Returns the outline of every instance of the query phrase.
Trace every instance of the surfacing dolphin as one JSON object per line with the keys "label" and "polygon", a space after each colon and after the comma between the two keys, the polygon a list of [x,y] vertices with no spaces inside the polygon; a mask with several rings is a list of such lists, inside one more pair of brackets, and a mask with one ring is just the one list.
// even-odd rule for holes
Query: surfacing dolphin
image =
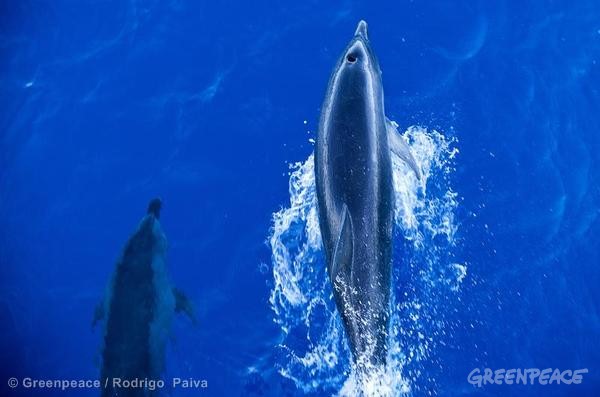
{"label": "surfacing dolphin", "polygon": [[354,36],[340,58],[331,76],[321,112],[315,155],[316,188],[320,229],[325,250],[328,271],[337,308],[341,315],[355,362],[362,366],[385,364],[387,354],[386,339],[388,329],[391,279],[392,233],[394,207],[391,150],[400,156],[420,178],[419,170],[408,146],[384,113],[384,102],[380,68],[368,41],[366,21],[360,21]]}
{"label": "surfacing dolphin", "polygon": [[144,383],[131,387],[125,386],[126,382],[145,380],[155,382],[160,379],[164,368],[164,354],[172,317],[174,312],[184,311],[195,322],[192,305],[185,295],[171,285],[166,266],[166,256],[167,242],[159,221],[161,206],[161,199],[154,199],[149,204],[146,216],[142,220],[134,234],[130,237],[116,266],[106,299],[96,310],[94,323],[105,318],[105,323],[102,356],[101,379],[103,397],[124,396],[156,396],[160,391]]}

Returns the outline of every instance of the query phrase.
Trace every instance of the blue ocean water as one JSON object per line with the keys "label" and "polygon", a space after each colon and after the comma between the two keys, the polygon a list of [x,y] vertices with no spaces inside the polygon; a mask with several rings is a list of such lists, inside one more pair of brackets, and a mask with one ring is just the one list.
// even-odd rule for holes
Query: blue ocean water
{"label": "blue ocean water", "polygon": [[[120,251],[155,195],[164,200],[161,222],[169,243],[168,260],[172,280],[196,302],[198,326],[181,316],[175,320],[167,353],[167,377],[207,379],[208,389],[171,389],[167,395],[254,396],[353,395],[362,385],[353,385],[349,355],[328,288],[313,215],[311,157],[321,104],[331,69],[361,18],[368,21],[371,41],[383,71],[386,112],[411,143],[421,165],[430,171],[422,186],[410,179],[401,164],[395,166],[397,196],[392,333],[394,360],[381,378],[387,380],[391,395],[595,396],[600,389],[600,190],[598,169],[600,157],[600,3],[590,0],[567,1],[285,2],[129,1],[4,1],[0,5],[0,346],[2,395],[99,395],[98,389],[32,390],[7,387],[8,378],[97,379],[102,332],[91,327],[95,305],[101,300]],[[466,378],[474,368],[588,368],[580,385],[471,385]]]}

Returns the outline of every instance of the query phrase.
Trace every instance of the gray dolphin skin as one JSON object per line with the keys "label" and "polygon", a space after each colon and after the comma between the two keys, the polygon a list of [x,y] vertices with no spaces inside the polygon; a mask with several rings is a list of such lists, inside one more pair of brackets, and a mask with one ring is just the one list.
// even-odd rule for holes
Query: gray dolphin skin
{"label": "gray dolphin skin", "polygon": [[319,223],[323,241],[329,276],[332,283],[335,302],[341,316],[355,363],[366,365],[385,365],[387,353],[386,339],[389,321],[393,219],[394,208],[391,151],[399,155],[420,178],[418,167],[405,142],[385,115],[381,74],[378,63],[369,43],[366,21],[360,21],[354,36],[342,54],[331,76],[321,112],[315,155],[315,173]]}
{"label": "gray dolphin skin", "polygon": [[[134,234],[130,237],[116,266],[106,299],[96,310],[94,323],[105,318],[101,374],[102,396],[155,396],[160,392],[150,384],[139,383],[144,380],[155,381],[160,380],[164,367],[164,354],[173,313],[183,311],[195,322],[192,304],[182,292],[172,287],[168,274],[166,264],[167,241],[159,222],[161,202],[158,198],[149,203],[147,214],[142,220]],[[138,379],[137,387],[127,387],[125,383]]]}

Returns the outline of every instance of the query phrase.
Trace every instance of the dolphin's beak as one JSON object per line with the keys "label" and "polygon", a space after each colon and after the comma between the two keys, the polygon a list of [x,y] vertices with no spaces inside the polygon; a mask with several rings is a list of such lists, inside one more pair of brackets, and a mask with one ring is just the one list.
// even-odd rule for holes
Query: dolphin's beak
{"label": "dolphin's beak", "polygon": [[357,28],[355,32],[355,36],[359,36],[363,38],[364,40],[368,40],[367,28],[367,24],[366,21],[362,20],[358,23],[358,24]]}

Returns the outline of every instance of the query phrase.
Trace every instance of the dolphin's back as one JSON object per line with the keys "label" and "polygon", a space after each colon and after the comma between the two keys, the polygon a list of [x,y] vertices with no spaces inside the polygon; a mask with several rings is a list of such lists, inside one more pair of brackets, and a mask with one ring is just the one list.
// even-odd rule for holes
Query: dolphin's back
{"label": "dolphin's back", "polygon": [[[147,215],[142,221],[138,229],[131,237],[124,248],[122,256],[117,264],[111,287],[102,356],[101,379],[103,383],[107,377],[111,386],[113,379],[157,379],[163,368],[163,358],[155,353],[165,348],[160,346],[162,342],[156,340],[154,329],[162,298],[157,284],[156,263],[164,261],[166,242],[157,219],[152,215]],[[103,389],[103,396],[124,395],[129,396],[148,395],[148,391],[141,389],[114,389],[110,388]]]}
{"label": "dolphin's back", "polygon": [[390,151],[387,145],[387,136],[383,114],[365,115],[365,104],[362,97],[345,100],[343,91],[336,93],[329,121],[322,130],[322,135],[316,151],[317,191],[324,229],[328,230],[325,243],[328,254],[331,258],[339,236],[336,233],[343,221],[343,205],[347,207],[352,220],[354,238],[362,243],[363,247],[359,250],[355,250],[356,258],[355,264],[368,266],[377,262],[380,254],[389,244],[387,237],[390,233],[392,206],[392,183]]}
{"label": "dolphin's back", "polygon": [[390,150],[388,143],[380,73],[366,41],[356,38],[349,45],[331,77],[322,110],[315,158],[317,198],[319,209],[319,219],[325,250],[329,274],[334,288],[334,296],[346,330],[354,357],[358,359],[362,357],[373,363],[380,363],[386,360],[385,338],[388,321],[391,268],[391,247],[393,208],[392,171]]}

